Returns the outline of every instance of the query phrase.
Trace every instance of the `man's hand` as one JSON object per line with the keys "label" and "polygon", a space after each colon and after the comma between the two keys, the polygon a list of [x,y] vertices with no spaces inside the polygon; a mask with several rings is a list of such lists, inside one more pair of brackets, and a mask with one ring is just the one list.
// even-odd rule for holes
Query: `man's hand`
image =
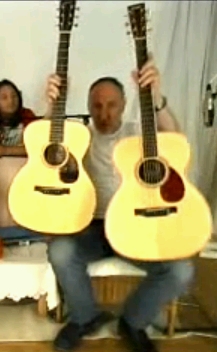
{"label": "man's hand", "polygon": [[60,94],[61,79],[58,75],[54,74],[51,74],[48,78],[47,82],[46,93],[46,98],[49,104],[51,104],[51,105],[56,101]]}
{"label": "man's hand", "polygon": [[155,105],[159,106],[162,102],[161,86],[160,81],[160,74],[158,69],[155,65],[154,61],[151,57],[143,66],[141,70],[139,71],[134,71],[133,73],[133,77],[135,82],[140,85],[141,89],[149,85],[150,84],[151,85],[154,99]]}

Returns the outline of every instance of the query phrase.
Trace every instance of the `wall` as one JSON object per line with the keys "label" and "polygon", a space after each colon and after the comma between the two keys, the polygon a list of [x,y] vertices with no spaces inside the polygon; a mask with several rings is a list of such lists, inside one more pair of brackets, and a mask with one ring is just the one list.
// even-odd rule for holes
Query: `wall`
{"label": "wall", "polygon": [[[127,10],[127,6],[136,1],[83,1],[77,3],[81,10],[76,14],[80,16],[77,22],[79,26],[73,29],[71,40],[69,74],[70,81],[69,88],[69,97],[67,105],[67,113],[86,113],[86,96],[88,87],[92,81],[103,75],[113,75],[120,79],[126,86],[128,98],[128,110],[131,110],[135,95],[134,88],[130,74],[131,70],[135,67],[134,53],[131,38],[126,34],[127,30],[125,26]],[[17,83],[23,92],[26,105],[33,108],[38,114],[43,114],[45,106],[44,94],[46,77],[55,70],[55,64],[58,41],[58,23],[57,14],[58,1],[0,1],[0,79],[7,78]],[[147,7],[154,7],[155,1],[148,2]]]}

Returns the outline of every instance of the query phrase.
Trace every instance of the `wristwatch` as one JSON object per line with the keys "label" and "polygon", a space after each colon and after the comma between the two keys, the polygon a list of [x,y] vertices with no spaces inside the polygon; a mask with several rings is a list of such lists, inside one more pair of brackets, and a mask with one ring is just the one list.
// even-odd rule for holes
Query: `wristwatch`
{"label": "wristwatch", "polygon": [[164,96],[162,96],[162,100],[160,105],[159,106],[155,106],[155,111],[158,112],[165,108],[167,104],[167,98]]}

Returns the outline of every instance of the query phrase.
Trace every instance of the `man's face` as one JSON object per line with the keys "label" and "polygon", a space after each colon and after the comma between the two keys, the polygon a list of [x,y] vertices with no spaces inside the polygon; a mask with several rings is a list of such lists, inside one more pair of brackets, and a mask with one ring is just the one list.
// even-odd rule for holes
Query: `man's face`
{"label": "man's face", "polygon": [[88,106],[90,114],[93,120],[95,126],[98,131],[103,134],[111,134],[118,130],[121,124],[122,120],[122,114],[124,110],[125,106],[125,100],[123,95],[119,88],[113,84],[109,82],[102,82],[95,86],[91,91],[89,95]]}

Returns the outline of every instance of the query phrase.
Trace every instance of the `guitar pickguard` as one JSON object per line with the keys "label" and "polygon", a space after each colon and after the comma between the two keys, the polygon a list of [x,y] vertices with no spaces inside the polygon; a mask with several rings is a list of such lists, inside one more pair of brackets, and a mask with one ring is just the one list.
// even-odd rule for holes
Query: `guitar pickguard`
{"label": "guitar pickguard", "polygon": [[79,169],[78,164],[76,160],[72,154],[69,154],[69,156],[67,162],[60,168],[59,175],[62,182],[67,183],[72,183],[76,182],[79,176]]}
{"label": "guitar pickguard", "polygon": [[185,187],[182,179],[179,175],[173,168],[169,168],[169,171],[168,176],[165,182],[161,185],[160,189],[161,197],[162,197],[164,201],[173,203],[176,202],[180,201],[184,197],[185,191]]}

